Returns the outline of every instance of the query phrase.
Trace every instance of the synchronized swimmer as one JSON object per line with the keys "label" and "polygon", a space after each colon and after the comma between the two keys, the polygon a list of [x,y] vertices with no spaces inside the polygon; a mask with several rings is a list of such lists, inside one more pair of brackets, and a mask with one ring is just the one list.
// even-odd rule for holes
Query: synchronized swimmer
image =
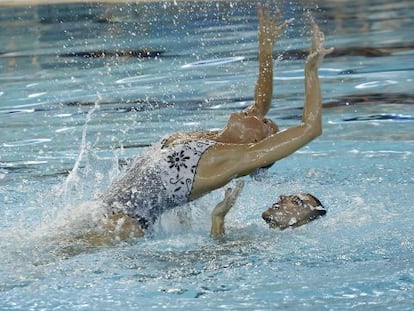
{"label": "synchronized swimmer", "polygon": [[[252,105],[240,112],[231,114],[224,129],[217,131],[194,132],[188,133],[179,132],[164,138],[152,146],[142,155],[135,158],[121,178],[114,182],[100,198],[106,212],[105,225],[108,231],[122,238],[139,237],[149,231],[160,215],[166,211],[185,204],[227,184],[233,179],[251,174],[258,169],[269,166],[281,159],[288,156],[311,141],[322,133],[322,106],[318,69],[325,56],[333,50],[324,48],[324,34],[310,17],[310,25],[312,32],[312,43],[305,67],[305,101],[301,123],[280,131],[277,124],[265,116],[269,110],[273,93],[273,48],[277,38],[290,22],[290,19],[278,25],[279,11],[272,18],[268,5],[262,7],[259,3],[258,12],[259,72]],[[307,194],[283,197],[266,212],[262,216],[270,226],[283,229],[289,226],[300,225],[326,212],[318,200]],[[235,189],[226,189],[225,198],[213,209],[211,235],[216,236],[224,233],[224,218],[236,200],[243,186],[243,182],[237,182]],[[287,210],[294,211],[296,216],[287,220],[282,217]],[[282,206],[291,206],[285,210]],[[304,211],[299,214],[298,209]]]}

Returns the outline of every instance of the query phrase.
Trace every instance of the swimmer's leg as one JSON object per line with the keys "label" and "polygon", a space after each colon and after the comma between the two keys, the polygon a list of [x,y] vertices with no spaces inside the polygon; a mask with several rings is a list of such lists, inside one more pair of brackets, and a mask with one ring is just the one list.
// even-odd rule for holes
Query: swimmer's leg
{"label": "swimmer's leg", "polygon": [[80,235],[75,238],[81,241],[88,245],[88,246],[95,247],[103,245],[112,245],[120,241],[125,241],[132,238],[136,238],[143,237],[144,233],[139,224],[136,220],[126,215],[118,213],[106,217],[100,227],[93,231],[87,232]]}
{"label": "swimmer's leg", "polygon": [[115,214],[110,216],[105,224],[108,236],[114,240],[126,240],[132,238],[136,238],[143,237],[144,233],[139,224],[137,220],[126,215],[120,214]]}
{"label": "swimmer's leg", "polygon": [[225,233],[224,223],[224,219],[226,215],[232,207],[236,201],[240,192],[244,186],[244,182],[240,180],[237,183],[235,189],[228,188],[225,192],[225,197],[223,201],[216,205],[216,206],[212,212],[211,217],[212,222],[210,235],[213,237],[216,237]]}

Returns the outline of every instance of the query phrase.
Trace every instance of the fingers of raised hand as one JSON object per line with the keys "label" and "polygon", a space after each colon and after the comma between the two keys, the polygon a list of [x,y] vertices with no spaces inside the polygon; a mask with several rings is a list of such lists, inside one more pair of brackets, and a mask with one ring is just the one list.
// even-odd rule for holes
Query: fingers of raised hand
{"label": "fingers of raised hand", "polygon": [[231,188],[227,188],[225,191],[225,198],[226,198],[230,197],[233,192],[233,189]]}
{"label": "fingers of raised hand", "polygon": [[290,19],[284,21],[281,25],[277,26],[280,30],[282,30],[288,26],[288,25],[294,21],[294,18],[290,18]]}
{"label": "fingers of raised hand", "polygon": [[263,7],[261,3],[258,3],[257,8],[259,20],[265,20],[269,21],[270,19],[270,12],[269,5],[266,3]]}
{"label": "fingers of raised hand", "polygon": [[225,192],[225,201],[226,201],[230,204],[234,204],[239,194],[243,188],[244,186],[244,182],[243,180],[238,180],[234,189],[230,188],[227,188]]}
{"label": "fingers of raised hand", "polygon": [[278,25],[276,25],[276,22],[274,22],[272,32],[274,36],[275,37],[279,35],[288,25],[294,21],[294,18],[290,18],[292,19],[285,20],[282,24]]}
{"label": "fingers of raised hand", "polygon": [[239,194],[243,188],[244,186],[244,181],[242,180],[238,180],[236,184],[235,189],[234,188],[232,195],[233,193],[234,200],[236,200]]}
{"label": "fingers of raised hand", "polygon": [[264,7],[259,3],[257,7],[258,16],[259,24],[262,27],[268,27],[271,21],[270,14],[269,5],[267,4],[264,5]]}
{"label": "fingers of raised hand", "polygon": [[314,25],[316,26],[312,27],[312,44],[311,53],[314,52],[321,56],[324,56],[333,52],[334,49],[332,47],[328,49],[324,48],[325,42],[325,37],[324,33],[320,30],[316,23]]}
{"label": "fingers of raised hand", "polygon": [[257,8],[257,12],[258,16],[259,24],[262,24],[263,18],[263,11],[261,3],[258,3]]}
{"label": "fingers of raised hand", "polygon": [[331,47],[328,49],[323,48],[322,51],[322,52],[324,56],[333,52],[334,51],[334,47]]}
{"label": "fingers of raised hand", "polygon": [[320,64],[325,56],[325,55],[329,54],[333,52],[334,48],[332,47],[328,49],[321,47],[314,51],[313,52],[312,50],[307,59],[307,64],[312,65],[319,67]]}
{"label": "fingers of raised hand", "polygon": [[333,52],[334,48],[325,49],[324,44],[325,46],[325,34],[321,31],[319,27],[309,12],[307,15],[310,20],[310,24],[312,35],[312,44],[311,53],[316,52],[317,52],[317,55],[324,56]]}
{"label": "fingers of raised hand", "polygon": [[316,51],[323,48],[323,47],[325,40],[325,36],[323,32],[321,31],[320,30],[318,26],[315,22],[312,22],[311,26],[312,36],[312,51]]}
{"label": "fingers of raised hand", "polygon": [[238,180],[236,184],[236,189],[240,189],[241,190],[244,186],[244,181],[242,180]]}
{"label": "fingers of raised hand", "polygon": [[269,5],[267,4],[266,3],[263,7],[259,2],[258,7],[258,15],[260,31],[262,31],[266,33],[273,33],[277,32],[285,27],[287,24],[286,22],[281,25],[278,26],[277,23],[281,15],[280,11],[277,7],[273,17],[271,17],[270,12]]}

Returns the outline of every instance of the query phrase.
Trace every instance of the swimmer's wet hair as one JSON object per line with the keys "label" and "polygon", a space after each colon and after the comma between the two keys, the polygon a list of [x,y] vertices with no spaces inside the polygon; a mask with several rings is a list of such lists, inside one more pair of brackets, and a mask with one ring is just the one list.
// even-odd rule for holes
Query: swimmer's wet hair
{"label": "swimmer's wet hair", "polygon": [[312,195],[313,194],[307,193],[307,195],[314,199],[318,207],[319,206],[323,209],[318,210],[321,216],[325,215],[327,211],[326,210],[326,209],[319,199]]}

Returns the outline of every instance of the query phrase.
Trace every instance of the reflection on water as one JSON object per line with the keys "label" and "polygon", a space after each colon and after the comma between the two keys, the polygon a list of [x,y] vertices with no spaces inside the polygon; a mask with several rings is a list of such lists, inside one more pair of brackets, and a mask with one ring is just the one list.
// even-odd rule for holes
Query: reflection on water
{"label": "reflection on water", "polygon": [[[337,48],[326,60],[320,72],[324,99],[324,134],[306,147],[274,166],[259,180],[248,180],[239,204],[229,216],[227,235],[222,241],[209,240],[209,210],[223,196],[220,191],[195,202],[187,213],[187,225],[182,225],[175,212],[164,216],[153,237],[118,245],[89,249],[80,241],[55,240],[60,233],[74,230],[83,221],[93,227],[91,210],[78,207],[104,190],[132,157],[165,134],[179,130],[212,129],[222,127],[229,113],[247,107],[252,100],[257,70],[256,1],[162,2],[119,4],[68,4],[25,7],[0,7],[0,248],[0,309],[57,308],[70,305],[72,309],[126,309],[203,307],[207,309],[234,306],[251,309],[306,308],[341,310],[369,306],[409,310],[413,307],[413,220],[407,204],[414,201],[412,186],[414,96],[413,92],[414,26],[414,7],[411,1],[279,1],[285,18],[295,17],[295,21],[281,38],[274,53],[277,68],[274,81],[275,91],[270,116],[282,127],[299,122],[303,100],[303,64],[309,44],[309,32],[301,13],[310,9],[327,34],[327,43]],[[329,209],[327,217],[302,228],[281,233],[269,230],[259,217],[279,194],[299,191],[314,192]]]}

